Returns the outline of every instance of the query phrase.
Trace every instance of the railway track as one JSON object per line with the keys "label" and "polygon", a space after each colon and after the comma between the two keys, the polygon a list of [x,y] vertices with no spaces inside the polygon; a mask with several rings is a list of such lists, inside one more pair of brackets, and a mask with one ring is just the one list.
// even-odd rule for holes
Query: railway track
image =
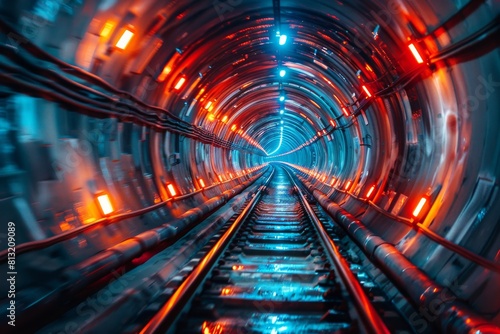
{"label": "railway track", "polygon": [[376,285],[360,272],[352,271],[356,266],[341,255],[346,252],[336,244],[340,237],[334,231],[331,220],[324,215],[319,207],[311,204],[283,167],[276,167],[275,171],[239,214],[235,215],[208,243],[191,263],[192,271],[179,279],[172,287],[168,299],[140,330],[136,327],[129,327],[130,332],[153,333],[201,333],[205,334],[240,333],[385,333],[393,332],[410,333],[412,328],[401,318],[385,324],[382,315],[390,313],[394,320],[395,308],[389,303],[375,305],[377,297],[369,291],[376,291]]}

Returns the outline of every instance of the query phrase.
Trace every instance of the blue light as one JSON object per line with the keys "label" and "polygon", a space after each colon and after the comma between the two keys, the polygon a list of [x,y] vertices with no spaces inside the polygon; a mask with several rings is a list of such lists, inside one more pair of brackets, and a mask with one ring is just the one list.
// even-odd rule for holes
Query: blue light
{"label": "blue light", "polygon": [[281,69],[279,73],[280,77],[284,77],[286,74],[286,70],[283,69],[282,71]]}
{"label": "blue light", "polygon": [[282,45],[286,44],[287,38],[287,36],[285,35],[281,35],[279,39],[279,45]]}
{"label": "blue light", "polygon": [[284,96],[280,96],[279,101],[283,102],[285,99],[285,97]]}
{"label": "blue light", "polygon": [[280,111],[281,116],[283,113],[284,115],[284,110],[282,108]]}

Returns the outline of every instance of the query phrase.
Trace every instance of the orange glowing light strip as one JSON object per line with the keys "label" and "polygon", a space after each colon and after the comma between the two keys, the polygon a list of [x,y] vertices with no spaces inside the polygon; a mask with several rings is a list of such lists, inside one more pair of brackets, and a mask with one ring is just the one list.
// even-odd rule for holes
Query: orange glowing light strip
{"label": "orange glowing light strip", "polygon": [[331,182],[331,186],[333,186],[336,180],[336,179],[337,178],[333,177]]}
{"label": "orange glowing light strip", "polygon": [[342,109],[345,116],[348,117],[349,115],[349,114],[346,108],[344,106]]}
{"label": "orange glowing light strip", "polygon": [[200,185],[201,185],[202,188],[205,188],[205,184],[204,180],[200,178],[199,180],[198,180]]}
{"label": "orange glowing light strip", "polygon": [[351,185],[352,182],[350,181],[348,181],[345,187],[345,190],[348,190]]}
{"label": "orange glowing light strip", "polygon": [[178,80],[178,81],[174,88],[176,89],[174,90],[179,90],[184,84],[186,82],[186,78],[182,77]]}
{"label": "orange glowing light strip", "polygon": [[231,131],[233,131],[233,133],[236,129],[237,127],[235,124],[231,126]]}
{"label": "orange glowing light strip", "polygon": [[133,37],[134,35],[134,33],[129,30],[125,30],[124,32],[118,41],[115,46],[120,49],[124,50],[126,48]]}
{"label": "orange glowing light strip", "polygon": [[171,197],[172,196],[173,197],[177,195],[177,193],[174,186],[172,185],[174,184],[169,184],[168,183],[167,188],[169,192]]}
{"label": "orange glowing light strip", "polygon": [[365,92],[366,93],[368,97],[372,97],[371,93],[369,91],[366,86],[363,85],[362,87]]}
{"label": "orange glowing light strip", "polygon": [[158,77],[157,80],[158,82],[162,82],[166,79],[167,75],[171,72],[171,67],[167,65],[163,68],[163,69],[161,73]]}
{"label": "orange glowing light strip", "polygon": [[420,213],[427,200],[425,197],[422,197],[419,202],[417,206],[413,212],[414,213],[412,213],[414,217],[417,217]]}
{"label": "orange glowing light strip", "polygon": [[418,51],[414,45],[413,43],[409,45],[409,48],[413,54],[413,55],[419,64],[423,63],[424,62]]}
{"label": "orange glowing light strip", "polygon": [[336,126],[336,124],[334,120],[332,119],[331,118],[330,123],[332,126],[333,127],[335,128]]}
{"label": "orange glowing light strip", "polygon": [[218,178],[220,182],[223,182],[222,176],[220,175],[218,175]]}
{"label": "orange glowing light strip", "polygon": [[98,201],[102,211],[104,215],[107,215],[113,212],[114,210],[109,197],[107,194],[102,194],[104,195],[99,195],[97,198]]}
{"label": "orange glowing light strip", "polygon": [[375,188],[374,184],[369,190],[366,195],[366,198],[369,198],[372,194],[375,189]]}
{"label": "orange glowing light strip", "polygon": [[206,104],[205,109],[208,110],[212,104],[212,101],[210,101]]}
{"label": "orange glowing light strip", "polygon": [[106,22],[102,30],[101,31],[100,36],[104,38],[108,37],[113,29],[115,25],[113,22],[109,21],[107,22]]}

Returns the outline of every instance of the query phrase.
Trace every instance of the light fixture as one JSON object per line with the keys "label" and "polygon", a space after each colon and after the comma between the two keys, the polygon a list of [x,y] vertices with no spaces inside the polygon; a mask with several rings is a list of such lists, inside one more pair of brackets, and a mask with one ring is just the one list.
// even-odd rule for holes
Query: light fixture
{"label": "light fixture", "polygon": [[279,101],[282,102],[286,99],[285,98],[284,96],[280,96]]}
{"label": "light fixture", "polygon": [[286,70],[282,69],[279,73],[280,77],[284,77],[286,74]]}
{"label": "light fixture", "polygon": [[375,185],[373,185],[368,191],[366,195],[366,198],[369,199],[371,195],[372,195],[374,190],[375,190]]}
{"label": "light fixture", "polygon": [[350,187],[352,183],[351,181],[348,181],[345,187],[345,190],[348,190]]}
{"label": "light fixture", "polygon": [[414,217],[418,217],[423,207],[427,201],[428,200],[424,197],[422,197],[419,202],[416,208],[415,209],[412,214]]}
{"label": "light fixture", "polygon": [[169,183],[171,184],[167,184],[167,188],[169,193],[171,197],[173,197],[177,195],[177,193],[173,184]]}
{"label": "light fixture", "polygon": [[281,120],[281,124],[284,124],[284,122],[285,121]]}
{"label": "light fixture", "polygon": [[166,65],[163,69],[160,75],[158,76],[157,80],[158,82],[162,82],[166,79],[167,75],[171,72],[171,67],[168,65]]}
{"label": "light fixture", "polygon": [[280,35],[279,40],[279,45],[285,45],[287,40],[287,35]]}
{"label": "light fixture", "polygon": [[99,206],[103,215],[107,215],[115,211],[113,207],[110,199],[108,195],[109,194],[103,194],[97,195],[97,200],[99,204]]}
{"label": "light fixture", "polygon": [[345,107],[342,107],[342,110],[345,116],[348,117],[349,115],[349,113]]}
{"label": "light fixture", "polygon": [[180,89],[184,84],[186,82],[186,78],[182,77],[178,80],[178,81],[174,88],[176,90],[180,90]]}
{"label": "light fixture", "polygon": [[368,97],[372,97],[371,93],[369,91],[366,86],[363,85],[362,87],[365,92],[366,93]]}
{"label": "light fixture", "polygon": [[423,63],[424,62],[418,51],[413,43],[409,45],[409,47],[415,58],[419,64]]}
{"label": "light fixture", "polygon": [[284,110],[282,108],[280,111],[281,116],[283,113],[284,115]]}
{"label": "light fixture", "polygon": [[100,36],[103,38],[105,38],[109,36],[115,25],[114,22],[110,21],[107,21],[101,31]]}
{"label": "light fixture", "polygon": [[205,188],[205,183],[203,179],[201,178],[199,178],[198,181],[201,187],[204,188]]}
{"label": "light fixture", "polygon": [[126,29],[119,39],[117,43],[114,45],[119,49],[124,50],[128,45],[132,38],[133,38],[134,34],[133,32],[127,29]]}

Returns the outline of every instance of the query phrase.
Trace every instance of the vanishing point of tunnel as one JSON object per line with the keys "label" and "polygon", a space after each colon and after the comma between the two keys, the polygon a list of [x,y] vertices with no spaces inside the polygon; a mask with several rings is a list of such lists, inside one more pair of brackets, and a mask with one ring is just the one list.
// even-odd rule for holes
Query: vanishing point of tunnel
{"label": "vanishing point of tunnel", "polygon": [[500,333],[500,121],[500,1],[493,0],[0,0],[0,333],[196,333],[207,334],[366,333]]}

